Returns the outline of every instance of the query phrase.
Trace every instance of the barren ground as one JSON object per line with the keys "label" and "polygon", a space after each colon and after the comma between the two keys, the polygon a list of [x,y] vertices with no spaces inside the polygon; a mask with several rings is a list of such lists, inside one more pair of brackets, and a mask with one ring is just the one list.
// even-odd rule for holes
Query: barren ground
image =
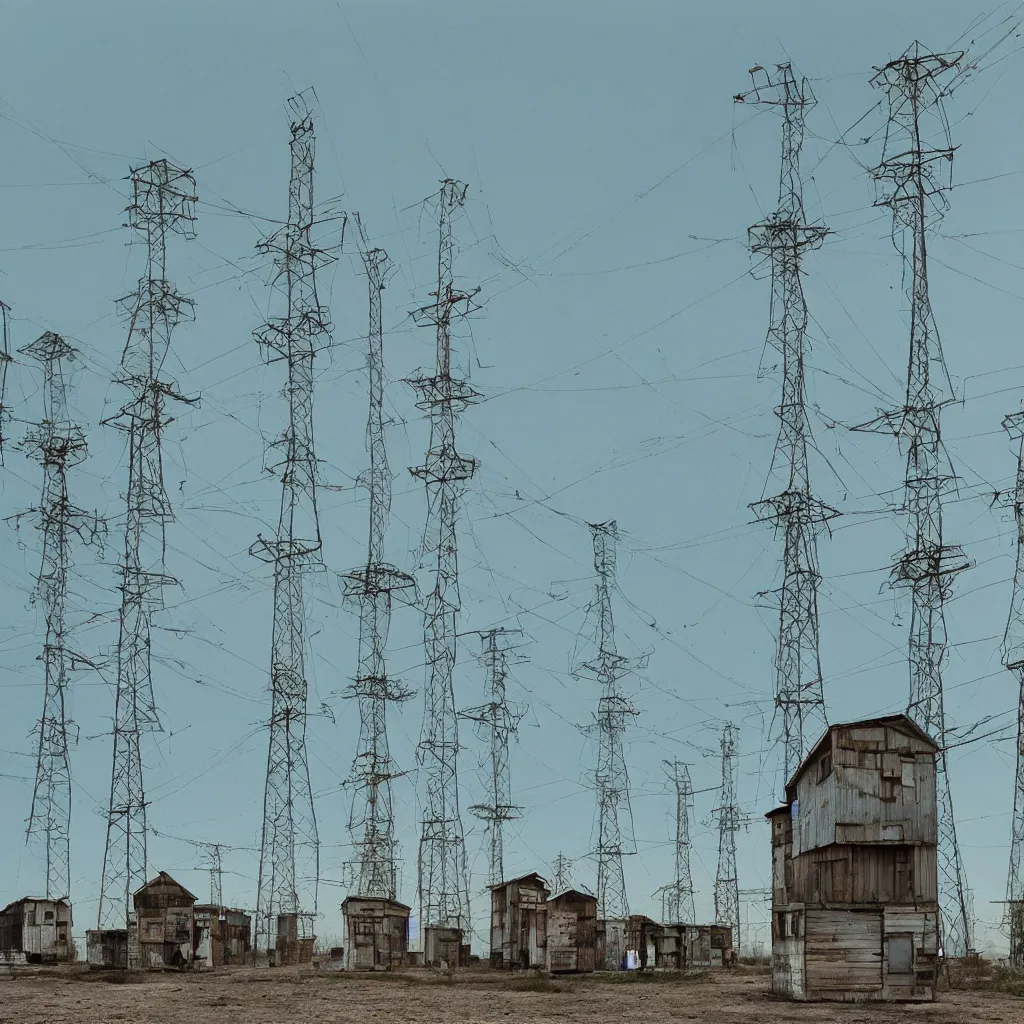
{"label": "barren ground", "polygon": [[935,1003],[891,1006],[786,1003],[769,998],[767,975],[747,970],[692,976],[664,975],[610,979],[599,976],[556,980],[506,976],[471,970],[450,978],[422,970],[371,977],[321,973],[308,969],[227,969],[201,974],[144,974],[137,982],[79,969],[28,969],[8,970],[0,976],[0,1024],[104,1024],[115,1021],[150,1024],[331,1024],[335,1022],[437,1024],[549,1024],[660,1024],[664,1022],[701,1021],[717,1024],[909,1024],[966,1024],[976,1022],[1024,1023],[1024,998],[987,991],[944,991]]}

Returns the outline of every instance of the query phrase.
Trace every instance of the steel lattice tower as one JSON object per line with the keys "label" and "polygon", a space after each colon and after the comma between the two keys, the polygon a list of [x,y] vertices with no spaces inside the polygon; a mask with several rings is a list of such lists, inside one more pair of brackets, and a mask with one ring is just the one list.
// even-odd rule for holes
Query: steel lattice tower
{"label": "steel lattice tower", "polygon": [[[783,579],[779,595],[779,625],[775,666],[775,702],[781,712],[785,784],[826,726],[819,647],[817,532],[821,524],[839,513],[814,498],[810,488],[807,451],[810,432],[806,404],[805,354],[808,311],[802,284],[801,262],[804,251],[820,246],[827,232],[823,226],[806,224],[800,167],[806,112],[816,103],[807,81],[795,78],[790,64],[781,64],[772,77],[759,68],[751,72],[756,88],[736,98],[779,109],[782,116],[782,152],[778,211],[749,230],[750,250],[770,260],[772,288],[770,325],[767,341],[782,357],[782,397],[776,412],[781,423],[769,479],[778,478],[782,492],[750,505],[761,521],[771,521],[783,539]],[[767,81],[759,87],[756,75],[764,73]]]}
{"label": "steel lattice tower", "polygon": [[688,766],[678,761],[667,762],[663,763],[675,788],[676,798],[674,861],[675,870],[673,882],[661,890],[663,923],[696,922],[693,887],[690,862],[690,814],[692,806],[692,788]]}
{"label": "steel lattice tower", "polygon": [[488,885],[497,885],[504,881],[503,840],[504,823],[519,817],[521,808],[512,804],[509,756],[510,741],[524,713],[507,703],[506,682],[508,675],[508,647],[504,645],[505,637],[520,634],[519,630],[495,628],[480,633],[482,644],[482,661],[488,673],[490,699],[488,703],[462,712],[462,717],[477,723],[485,731],[490,751],[489,756],[488,803],[474,805],[469,808],[476,816],[487,822],[489,846],[489,863]]}
{"label": "steel lattice tower", "polygon": [[73,540],[91,543],[101,535],[103,523],[71,504],[66,471],[86,459],[87,447],[83,430],[71,421],[68,410],[69,364],[76,358],[76,350],[57,335],[49,331],[19,352],[41,362],[44,372],[44,412],[42,422],[29,431],[19,447],[42,462],[44,480],[39,508],[33,509],[42,537],[42,562],[36,591],[44,609],[45,635],[42,657],[45,681],[33,798],[27,831],[29,837],[39,837],[44,850],[45,894],[48,899],[68,899],[70,894],[70,847],[71,779],[69,752],[69,727],[73,727],[67,705],[71,671],[81,661],[67,645],[69,631],[66,619],[67,585],[72,566],[70,552]]}
{"label": "steel lattice tower", "polygon": [[443,182],[438,201],[439,238],[436,301],[414,313],[416,323],[436,328],[436,365],[434,373],[407,381],[421,396],[418,407],[430,414],[430,442],[424,464],[410,471],[425,483],[428,497],[428,514],[423,546],[424,559],[435,556],[434,584],[424,603],[424,638],[426,669],[423,724],[418,757],[426,782],[418,863],[420,926],[465,928],[468,923],[468,896],[463,828],[459,808],[457,761],[459,746],[453,677],[457,651],[456,622],[460,607],[456,528],[459,500],[464,483],[475,474],[477,462],[456,452],[456,417],[479,396],[466,381],[451,376],[451,320],[469,313],[471,294],[456,290],[453,281],[454,246],[451,219],[464,204],[468,186],[449,179]]}
{"label": "steel lattice tower", "polygon": [[559,852],[552,866],[554,894],[561,893],[571,885],[571,878],[572,862],[561,852]]}
{"label": "steel lattice tower", "polygon": [[721,786],[719,806],[716,810],[719,827],[719,850],[714,892],[715,920],[718,924],[730,926],[733,931],[733,943],[736,950],[740,950],[740,907],[736,853],[736,835],[740,826],[736,784],[737,727],[732,723],[728,723],[724,726],[721,742]]}
{"label": "steel lattice tower", "polygon": [[313,366],[315,354],[329,342],[329,311],[319,300],[315,273],[333,258],[313,244],[315,133],[306,92],[288,99],[291,124],[288,223],[259,244],[259,252],[275,256],[272,287],[282,295],[286,306],[284,316],[272,318],[253,334],[268,364],[285,363],[288,377],[282,393],[288,404],[288,424],[274,447],[280,460],[269,468],[282,478],[282,494],[277,532],[273,540],[259,536],[250,553],[273,566],[273,608],[270,675],[271,709],[255,928],[255,948],[276,948],[276,930],[270,925],[281,915],[298,914],[299,938],[311,938],[319,878],[319,845],[306,750],[307,708],[305,578],[320,563],[321,537],[316,498],[317,472],[313,425]]}
{"label": "steel lattice tower", "polygon": [[1005,417],[1003,425],[1013,439],[1020,443],[1013,506],[1017,528],[1017,555],[1010,612],[1003,645],[1003,665],[1017,676],[1019,684],[1018,701],[1017,752],[1009,866],[1006,893],[1006,921],[1009,926],[1010,938],[1009,964],[1015,968],[1024,967],[1024,878],[1021,871],[1024,858],[1024,411]]}
{"label": "steel lattice tower", "polygon": [[[901,57],[880,68],[871,83],[888,93],[889,115],[882,162],[873,174],[886,190],[875,203],[892,208],[894,243],[910,272],[910,346],[905,406],[862,427],[892,432],[907,449],[904,507],[908,515],[906,551],[899,555],[891,574],[892,586],[910,590],[912,612],[909,640],[910,693],[907,713],[938,743],[937,792],[939,811],[938,870],[943,946],[946,956],[960,956],[972,947],[966,881],[956,834],[946,755],[947,732],[943,704],[942,667],[946,658],[947,636],[944,611],[955,575],[969,566],[962,548],[943,542],[942,499],[954,480],[941,438],[940,411],[954,399],[929,298],[926,235],[944,211],[954,151],[942,107],[944,91],[939,79],[956,69],[962,54],[932,55],[915,42]],[[947,143],[939,148],[927,148],[921,138],[929,118]]]}
{"label": "steel lattice tower", "polygon": [[122,355],[119,382],[129,390],[130,398],[110,423],[127,434],[129,470],[126,504],[124,561],[120,567],[121,602],[117,651],[117,692],[115,709],[112,776],[98,917],[99,927],[124,927],[134,891],[146,881],[147,855],[146,807],[141,749],[141,732],[161,729],[154,699],[151,640],[154,614],[162,610],[164,589],[179,582],[165,570],[166,526],[174,517],[164,484],[161,435],[163,427],[173,419],[166,410],[171,401],[189,402],[163,374],[174,326],[192,316],[192,302],[175,291],[166,278],[167,238],[172,234],[194,238],[195,181],[190,172],[175,167],[166,160],[157,160],[132,171],[133,203],[128,209],[130,225],[146,242],[147,268],[135,292],[120,301],[128,315],[129,335]]}
{"label": "steel lattice tower", "polygon": [[392,475],[388,464],[384,433],[383,390],[384,379],[381,298],[390,261],[384,249],[370,248],[359,214],[355,215],[361,238],[360,249],[369,285],[369,324],[367,365],[369,380],[369,414],[365,441],[371,466],[359,479],[369,490],[370,521],[367,561],[345,577],[345,595],[359,604],[359,660],[357,677],[348,694],[358,700],[361,733],[352,773],[357,787],[349,825],[354,845],[359,852],[356,895],[397,899],[397,857],[391,782],[397,776],[390,754],[386,725],[386,703],[408,700],[413,694],[387,675],[386,652],[394,593],[413,589],[414,579],[386,562],[384,546],[391,510]]}
{"label": "steel lattice tower", "polygon": [[623,746],[623,738],[627,717],[636,713],[631,702],[619,690],[619,680],[629,671],[629,660],[616,652],[611,594],[615,582],[617,529],[615,520],[600,524],[588,524],[593,538],[595,571],[597,575],[596,592],[592,607],[597,613],[597,657],[579,667],[577,674],[587,673],[601,685],[601,691],[594,726],[600,739],[595,777],[598,810],[597,885],[598,917],[606,919],[624,918],[630,916],[622,859],[624,852],[622,813],[630,815],[629,784]]}

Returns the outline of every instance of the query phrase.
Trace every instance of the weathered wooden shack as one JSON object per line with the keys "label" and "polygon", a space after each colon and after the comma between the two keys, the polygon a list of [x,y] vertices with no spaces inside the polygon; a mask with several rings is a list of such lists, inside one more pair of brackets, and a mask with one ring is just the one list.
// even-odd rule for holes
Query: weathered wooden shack
{"label": "weathered wooden shack", "polygon": [[550,896],[546,901],[547,913],[547,969],[552,972],[594,972],[597,964],[597,898],[591,894],[574,889],[567,889]]}
{"label": "weathered wooden shack", "polygon": [[626,936],[626,950],[636,952],[637,966],[641,969],[645,969],[649,966],[654,968],[656,961],[656,943],[663,930],[659,923],[644,915],[632,915],[627,919]]}
{"label": "weathered wooden shack", "polygon": [[729,952],[732,948],[732,928],[723,925],[664,924],[655,938],[655,967],[667,969],[680,969],[722,967],[730,961]]}
{"label": "weathered wooden shack", "polygon": [[490,962],[492,967],[509,970],[545,966],[547,953],[547,912],[546,901],[551,892],[545,880],[538,873],[532,873],[491,886]]}
{"label": "weathered wooden shack", "polygon": [[139,963],[143,968],[184,967],[191,964],[193,956],[194,912],[196,897],[165,872],[161,872],[132,895],[138,922]]}
{"label": "weathered wooden shack", "polygon": [[397,901],[372,897],[350,896],[342,904],[346,933],[344,952],[344,967],[349,970],[385,970],[406,965],[408,961],[410,907]]}
{"label": "weathered wooden shack", "polygon": [[72,957],[73,947],[70,940],[72,924],[72,909],[69,901],[27,897],[11,903],[0,912],[0,953],[8,960],[19,960],[18,954],[24,954],[24,962],[35,964],[68,962]]}
{"label": "weathered wooden shack", "polygon": [[423,929],[423,958],[425,966],[434,967],[445,965],[449,967],[468,966],[470,951],[469,943],[464,943],[464,931],[458,927],[436,926],[428,926]]}
{"label": "weathered wooden shack", "polygon": [[772,840],[772,985],[774,993],[800,1000],[921,1001],[934,999],[938,945],[936,743],[905,715],[899,715],[831,726],[809,753],[786,785],[786,805],[768,813]]}
{"label": "weathered wooden shack", "polygon": [[626,966],[628,918],[607,918],[597,920],[597,947],[596,956],[598,969],[612,971],[623,970]]}
{"label": "weathered wooden shack", "polygon": [[209,968],[242,963],[251,951],[252,928],[250,916],[241,910],[213,905],[195,905],[194,911],[193,958],[197,967]]}
{"label": "weathered wooden shack", "polygon": [[287,913],[277,915],[276,943],[273,953],[272,964],[276,966],[287,966],[311,963],[315,941],[313,933],[313,917],[309,914]]}

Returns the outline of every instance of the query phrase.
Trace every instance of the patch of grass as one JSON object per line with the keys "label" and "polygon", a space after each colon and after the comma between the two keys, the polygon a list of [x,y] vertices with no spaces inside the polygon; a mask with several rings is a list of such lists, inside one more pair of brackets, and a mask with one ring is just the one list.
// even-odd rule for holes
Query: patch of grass
{"label": "patch of grass", "polygon": [[997,964],[979,957],[976,961],[954,961],[949,964],[949,975],[950,987],[954,989],[996,992],[1024,998],[1024,971]]}

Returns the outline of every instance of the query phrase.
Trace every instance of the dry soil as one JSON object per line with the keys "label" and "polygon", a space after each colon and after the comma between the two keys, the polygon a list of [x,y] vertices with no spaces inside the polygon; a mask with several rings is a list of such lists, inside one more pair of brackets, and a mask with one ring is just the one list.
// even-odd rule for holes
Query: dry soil
{"label": "dry soil", "polygon": [[119,1020],[135,1024],[403,1024],[656,1024],[697,1021],[719,1024],[913,1024],[1024,1023],[1024,999],[990,992],[966,991],[942,992],[935,1003],[906,1005],[796,1004],[774,1000],[767,994],[767,976],[742,970],[687,978],[660,976],[611,980],[597,976],[554,981],[532,977],[509,977],[470,970],[452,978],[420,970],[373,977],[334,974],[310,969],[227,969],[201,974],[146,974],[140,981],[78,970],[10,969],[0,977],[0,1024],[105,1024]]}

